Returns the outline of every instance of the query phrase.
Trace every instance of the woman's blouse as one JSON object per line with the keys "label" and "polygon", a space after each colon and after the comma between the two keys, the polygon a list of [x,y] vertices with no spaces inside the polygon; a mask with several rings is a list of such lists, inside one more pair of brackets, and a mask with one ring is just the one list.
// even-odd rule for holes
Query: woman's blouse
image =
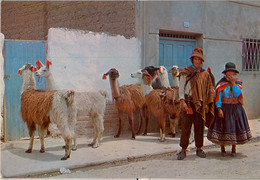
{"label": "woman's blouse", "polygon": [[220,99],[225,98],[236,98],[240,96],[242,92],[242,91],[239,87],[238,85],[233,85],[235,86],[229,86],[224,89],[223,90],[219,92],[219,99],[220,100],[216,101],[216,107],[219,108],[220,108],[222,104],[222,100]]}

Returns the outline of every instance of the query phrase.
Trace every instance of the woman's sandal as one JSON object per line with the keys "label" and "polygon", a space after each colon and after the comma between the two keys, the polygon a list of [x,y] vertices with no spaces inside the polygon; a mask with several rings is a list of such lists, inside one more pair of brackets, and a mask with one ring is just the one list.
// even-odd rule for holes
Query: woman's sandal
{"label": "woman's sandal", "polygon": [[183,160],[186,156],[186,152],[182,152],[182,151],[178,154],[177,159],[179,160]]}

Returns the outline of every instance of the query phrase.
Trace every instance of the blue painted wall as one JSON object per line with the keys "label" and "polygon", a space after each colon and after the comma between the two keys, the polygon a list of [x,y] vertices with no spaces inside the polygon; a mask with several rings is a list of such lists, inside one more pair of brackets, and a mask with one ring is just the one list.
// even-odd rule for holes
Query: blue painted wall
{"label": "blue painted wall", "polygon": [[[6,123],[5,130],[6,140],[11,140],[20,139],[25,137],[29,137],[26,125],[22,120],[20,110],[20,98],[22,83],[22,76],[18,75],[18,69],[27,63],[30,63],[36,66],[35,62],[38,60],[45,62],[45,42],[25,41],[5,41],[5,89],[6,95],[5,93],[6,101]],[[39,82],[36,77],[37,85],[37,89],[45,89],[45,82],[42,77]]]}

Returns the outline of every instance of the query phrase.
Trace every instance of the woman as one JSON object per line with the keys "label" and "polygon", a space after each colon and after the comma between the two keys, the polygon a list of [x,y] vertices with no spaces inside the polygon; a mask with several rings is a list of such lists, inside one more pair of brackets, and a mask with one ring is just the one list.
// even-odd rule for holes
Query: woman
{"label": "woman", "polygon": [[217,83],[215,94],[216,116],[215,120],[211,126],[209,127],[208,132],[207,138],[214,143],[221,145],[221,152],[222,156],[226,156],[225,145],[232,145],[232,151],[231,156],[236,157],[236,144],[243,144],[249,141],[252,136],[250,130],[246,114],[243,105],[242,82],[238,80],[235,76],[239,72],[236,68],[235,63],[230,62],[225,65],[225,69],[222,73],[226,75]]}

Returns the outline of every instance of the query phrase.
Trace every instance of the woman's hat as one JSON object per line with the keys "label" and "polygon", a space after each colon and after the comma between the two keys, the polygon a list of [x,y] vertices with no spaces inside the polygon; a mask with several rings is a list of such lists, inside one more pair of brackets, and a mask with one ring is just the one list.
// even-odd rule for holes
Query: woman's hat
{"label": "woman's hat", "polygon": [[203,62],[205,61],[203,55],[203,49],[198,47],[194,48],[191,57],[190,55],[190,59],[191,59],[196,56],[197,57],[201,58]]}
{"label": "woman's hat", "polygon": [[233,71],[237,73],[238,73],[240,72],[236,69],[236,65],[234,63],[230,62],[228,62],[227,64],[226,62],[225,69],[222,73],[224,73],[224,74],[229,71]]}

